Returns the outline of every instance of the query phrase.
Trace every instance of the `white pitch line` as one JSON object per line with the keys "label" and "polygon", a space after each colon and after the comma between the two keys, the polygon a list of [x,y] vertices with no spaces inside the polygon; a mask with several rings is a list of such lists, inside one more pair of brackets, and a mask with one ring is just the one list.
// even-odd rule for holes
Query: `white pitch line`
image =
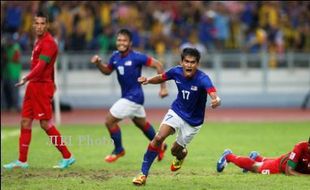
{"label": "white pitch line", "polygon": [[[20,129],[14,129],[16,130],[11,130],[7,132],[1,131],[1,140],[4,140],[11,137],[15,137],[20,135]],[[37,129],[32,129],[32,133],[35,131],[39,130],[36,128]]]}
{"label": "white pitch line", "polygon": [[17,129],[12,131],[6,132],[2,131],[1,134],[1,140],[4,140],[8,138],[18,136],[20,133],[20,129]]}

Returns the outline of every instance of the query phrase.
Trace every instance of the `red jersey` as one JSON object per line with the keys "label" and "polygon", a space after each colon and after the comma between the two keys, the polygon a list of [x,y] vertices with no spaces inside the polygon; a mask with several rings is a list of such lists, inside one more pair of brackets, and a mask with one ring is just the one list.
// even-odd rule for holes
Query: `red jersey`
{"label": "red jersey", "polygon": [[288,164],[298,172],[306,174],[310,174],[310,152],[308,149],[308,145],[309,143],[305,141],[304,141],[295,145],[294,149],[289,153],[285,155],[281,156],[280,167],[280,172],[281,170],[284,174],[285,173],[285,169],[287,164]]}
{"label": "red jersey", "polygon": [[[46,32],[42,37],[38,38],[33,49],[31,59],[31,73],[27,76],[28,80],[36,82],[54,82],[54,67],[55,61],[57,57],[58,52],[58,48],[56,43],[54,39],[49,32]],[[45,63],[42,69],[41,68],[37,74],[37,71],[33,69],[38,65],[40,61],[44,61]]]}

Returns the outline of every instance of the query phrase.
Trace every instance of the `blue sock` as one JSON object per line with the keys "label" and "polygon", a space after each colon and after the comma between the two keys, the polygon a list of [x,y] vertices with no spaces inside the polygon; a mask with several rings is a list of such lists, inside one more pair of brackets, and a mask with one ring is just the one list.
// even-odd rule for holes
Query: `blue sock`
{"label": "blue sock", "polygon": [[157,149],[156,148],[151,146],[152,145],[149,145],[147,150],[145,154],[144,155],[143,161],[142,165],[141,170],[142,173],[147,176],[150,168],[155,158],[157,157],[158,153]]}
{"label": "blue sock", "polygon": [[154,138],[156,134],[153,126],[148,122],[147,122],[145,127],[142,129],[144,134],[145,134],[145,135],[150,141],[154,139],[152,138]]}
{"label": "blue sock", "polygon": [[114,142],[115,149],[114,149],[113,153],[117,154],[124,150],[122,145],[121,132],[119,127],[117,126],[115,127],[114,127],[111,129],[109,129],[110,135]]}

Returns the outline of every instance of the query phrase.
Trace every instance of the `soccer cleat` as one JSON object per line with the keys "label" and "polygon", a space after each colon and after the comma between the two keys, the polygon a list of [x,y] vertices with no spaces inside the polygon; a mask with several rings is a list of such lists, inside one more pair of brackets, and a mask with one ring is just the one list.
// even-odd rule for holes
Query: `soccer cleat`
{"label": "soccer cleat", "polygon": [[159,161],[161,161],[163,159],[165,152],[167,148],[167,144],[165,143],[163,143],[161,147],[161,149],[158,154],[157,159]]}
{"label": "soccer cleat", "polygon": [[232,153],[233,152],[229,149],[225,149],[222,155],[219,159],[217,163],[217,172],[222,172],[227,165],[227,163],[226,156]]}
{"label": "soccer cleat", "polygon": [[109,163],[115,162],[117,159],[125,155],[125,150],[123,150],[119,153],[117,154],[116,155],[113,151],[112,154],[105,157],[105,161]]}
{"label": "soccer cleat", "polygon": [[54,166],[53,167],[53,168],[64,169],[68,168],[70,165],[74,164],[76,160],[75,159],[75,158],[71,156],[71,158],[67,159],[62,159],[59,163],[58,165]]}
{"label": "soccer cleat", "polygon": [[180,160],[179,160],[176,158],[175,158],[172,163],[170,169],[170,170],[174,172],[175,171],[179,170],[181,167],[183,163],[184,159]]}
{"label": "soccer cleat", "polygon": [[[249,155],[249,159],[250,158],[254,160],[259,156],[259,153],[256,151],[251,151]],[[243,168],[243,173],[245,173],[249,171],[245,169],[244,170]]]}
{"label": "soccer cleat", "polygon": [[147,176],[142,173],[141,173],[135,177],[132,182],[134,185],[138,186],[145,185],[146,184],[146,180]]}
{"label": "soccer cleat", "polygon": [[29,166],[27,162],[22,162],[18,160],[14,161],[8,164],[3,165],[4,168],[8,170],[12,170],[14,168],[18,168],[27,169]]}

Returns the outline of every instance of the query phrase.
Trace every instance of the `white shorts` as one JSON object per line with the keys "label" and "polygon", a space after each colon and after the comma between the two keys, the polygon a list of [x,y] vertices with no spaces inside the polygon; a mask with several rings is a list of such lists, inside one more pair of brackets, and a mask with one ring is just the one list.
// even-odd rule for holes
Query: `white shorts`
{"label": "white shorts", "polygon": [[145,110],[143,106],[141,105],[124,98],[122,98],[115,102],[110,109],[110,113],[115,117],[119,119],[123,119],[127,117],[132,118],[136,117],[141,118],[145,118],[146,116]]}
{"label": "white shorts", "polygon": [[177,134],[176,141],[177,143],[185,148],[187,144],[191,143],[190,142],[193,138],[199,131],[202,125],[193,127],[191,126],[174,112],[173,110],[169,109],[162,122],[161,125],[164,124],[168,125],[175,129],[175,130]]}

